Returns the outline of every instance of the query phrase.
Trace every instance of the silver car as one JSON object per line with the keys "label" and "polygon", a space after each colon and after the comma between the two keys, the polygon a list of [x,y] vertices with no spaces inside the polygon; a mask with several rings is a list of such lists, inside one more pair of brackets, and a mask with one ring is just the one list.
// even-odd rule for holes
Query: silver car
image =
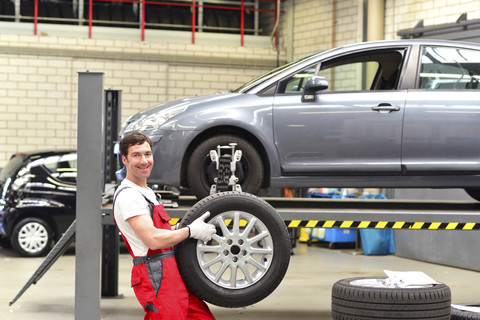
{"label": "silver car", "polygon": [[130,117],[124,125],[121,135],[134,130],[142,131],[153,139],[155,165],[149,183],[188,188],[199,198],[207,196],[218,178],[218,164],[210,150],[230,153],[229,147],[241,151],[235,164],[235,184],[243,191],[255,194],[262,187],[300,187],[463,188],[473,197],[480,200],[480,45],[442,41],[399,40],[354,44],[310,55],[260,76],[232,92],[188,98],[152,107]]}

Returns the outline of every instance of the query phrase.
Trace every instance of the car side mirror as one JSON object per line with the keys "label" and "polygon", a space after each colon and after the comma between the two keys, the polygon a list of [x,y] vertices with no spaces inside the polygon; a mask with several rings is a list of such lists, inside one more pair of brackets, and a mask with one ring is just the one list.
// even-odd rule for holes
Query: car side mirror
{"label": "car side mirror", "polygon": [[305,85],[304,90],[302,96],[302,102],[314,102],[316,101],[316,97],[315,93],[318,91],[324,90],[328,88],[328,82],[325,78],[325,77],[316,76],[312,76],[312,77],[308,79]]}

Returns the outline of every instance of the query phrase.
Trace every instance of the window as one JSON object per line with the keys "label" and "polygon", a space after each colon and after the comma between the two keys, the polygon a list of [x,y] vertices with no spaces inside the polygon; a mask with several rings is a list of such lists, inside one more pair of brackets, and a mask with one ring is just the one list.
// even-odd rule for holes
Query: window
{"label": "window", "polygon": [[302,94],[306,81],[312,76],[316,75],[327,78],[329,85],[325,92],[353,91],[370,90],[389,90],[396,89],[398,82],[398,78],[403,58],[402,51],[380,51],[368,52],[337,58],[327,61],[315,64],[299,71],[280,82],[279,88],[277,93],[284,94]]}
{"label": "window", "polygon": [[435,90],[444,89],[479,89],[480,71],[480,52],[473,50],[444,47],[423,47],[422,54],[421,65],[419,77],[419,89],[431,89]]}
{"label": "window", "polygon": [[50,157],[45,161],[44,165],[51,174],[53,178],[57,179],[57,180],[69,183],[76,183],[77,169],[77,158],[75,154],[66,154],[62,156],[58,156]]}
{"label": "window", "polygon": [[304,86],[308,79],[314,75],[315,75],[315,72],[316,66],[312,66],[300,71],[296,73],[292,76],[286,81],[285,80],[284,86],[283,93],[288,94],[296,93],[300,93],[303,92]]}

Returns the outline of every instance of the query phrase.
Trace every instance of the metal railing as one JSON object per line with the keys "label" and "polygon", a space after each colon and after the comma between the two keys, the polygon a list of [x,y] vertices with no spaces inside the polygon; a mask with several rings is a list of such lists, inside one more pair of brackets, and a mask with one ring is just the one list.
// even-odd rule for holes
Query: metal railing
{"label": "metal railing", "polygon": [[[168,1],[142,0],[93,0],[55,1],[45,2],[41,0],[34,0],[33,7],[27,6],[30,2],[15,0],[9,4],[14,6],[13,14],[5,14],[5,10],[0,12],[0,20],[20,22],[33,22],[34,27],[33,34],[38,35],[38,24],[43,23],[51,23],[88,25],[88,37],[92,38],[95,26],[103,26],[137,28],[141,29],[141,40],[145,42],[145,30],[150,29],[160,29],[190,31],[192,44],[194,44],[196,33],[206,32],[238,33],[240,37],[240,45],[244,46],[244,38],[246,34],[259,35],[264,31],[260,25],[260,15],[270,15],[272,35],[275,39],[275,48],[277,44],[278,33],[274,26],[278,20],[281,12],[279,8],[280,0],[172,0]],[[63,4],[64,8],[70,4],[68,17],[62,16],[59,9],[52,6]],[[170,20],[182,20],[168,23],[159,21],[158,12],[163,16],[167,15]],[[56,9],[56,16],[51,16],[47,9],[47,3],[50,10]],[[0,5],[8,2],[5,0],[0,0]],[[211,22],[217,18],[217,24]],[[104,15],[100,17],[100,9]]]}

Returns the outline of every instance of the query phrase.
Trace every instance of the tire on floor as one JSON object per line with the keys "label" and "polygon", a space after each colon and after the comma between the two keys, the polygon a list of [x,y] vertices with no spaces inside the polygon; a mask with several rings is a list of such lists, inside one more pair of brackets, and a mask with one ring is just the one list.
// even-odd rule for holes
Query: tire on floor
{"label": "tire on floor", "polygon": [[451,319],[454,320],[480,320],[480,312],[478,312],[463,310],[462,311],[461,306],[472,307],[480,308],[480,303],[473,303],[469,304],[458,304],[460,308],[454,306],[456,305],[452,305],[451,312]]}
{"label": "tire on floor", "polygon": [[449,287],[444,284],[437,284],[425,286],[402,288],[394,288],[388,287],[383,284],[384,277],[359,277],[357,278],[350,278],[337,281],[333,286],[332,291],[332,315],[333,319],[349,320],[372,319],[450,319],[451,293]]}
{"label": "tire on floor", "polygon": [[208,243],[192,239],[188,239],[178,244],[175,248],[177,262],[183,279],[189,290],[202,299],[212,304],[224,307],[241,307],[253,304],[267,297],[281,282],[287,270],[290,261],[291,245],[288,231],[284,221],[272,206],[265,201],[249,193],[231,191],[214,194],[199,201],[187,212],[180,222],[179,227],[183,227],[189,224],[208,210],[210,215],[206,222],[215,224],[217,232]]}

